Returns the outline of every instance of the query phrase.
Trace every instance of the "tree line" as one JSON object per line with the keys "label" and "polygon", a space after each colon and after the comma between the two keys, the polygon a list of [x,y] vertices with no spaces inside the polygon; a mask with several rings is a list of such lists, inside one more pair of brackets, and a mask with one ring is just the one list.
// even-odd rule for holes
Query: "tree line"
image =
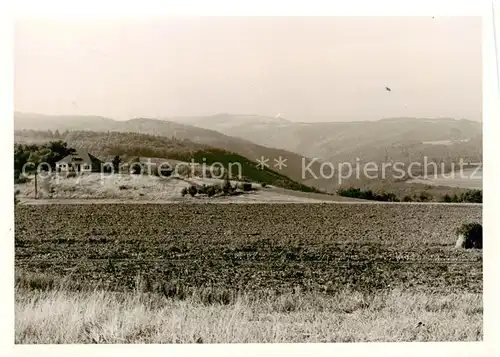
{"label": "tree line", "polygon": [[[16,183],[24,178],[20,175],[24,172],[31,172],[35,171],[38,165],[45,162],[52,169],[54,169],[57,162],[67,156],[75,152],[75,149],[69,147],[67,143],[62,141],[53,141],[43,144],[20,144],[18,143],[14,144],[14,179]],[[32,165],[27,165],[28,163],[32,163]]]}

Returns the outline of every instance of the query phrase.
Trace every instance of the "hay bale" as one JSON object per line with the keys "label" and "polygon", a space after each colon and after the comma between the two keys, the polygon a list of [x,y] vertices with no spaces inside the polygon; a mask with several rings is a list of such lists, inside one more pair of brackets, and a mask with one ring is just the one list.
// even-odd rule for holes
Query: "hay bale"
{"label": "hay bale", "polygon": [[475,222],[473,223],[468,223],[461,226],[456,230],[457,238],[455,247],[459,248],[472,249],[470,248],[478,249],[482,249],[482,228],[481,224]]}

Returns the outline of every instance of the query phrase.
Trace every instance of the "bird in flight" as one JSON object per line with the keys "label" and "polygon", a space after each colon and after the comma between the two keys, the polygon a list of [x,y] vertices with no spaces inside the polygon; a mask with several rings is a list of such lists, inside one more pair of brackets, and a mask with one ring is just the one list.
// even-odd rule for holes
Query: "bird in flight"
{"label": "bird in flight", "polygon": [[388,90],[390,93],[391,89],[390,88],[386,86],[385,88],[387,92]]}

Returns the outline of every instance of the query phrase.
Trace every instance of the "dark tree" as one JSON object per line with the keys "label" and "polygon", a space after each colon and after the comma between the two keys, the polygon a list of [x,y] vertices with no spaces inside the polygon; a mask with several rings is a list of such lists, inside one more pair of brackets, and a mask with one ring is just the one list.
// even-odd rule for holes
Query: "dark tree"
{"label": "dark tree", "polygon": [[44,148],[49,150],[45,151],[46,156],[44,157],[45,161],[52,167],[55,167],[55,163],[65,157],[75,152],[75,149],[68,147],[67,143],[60,140],[58,141],[53,141],[46,144]]}
{"label": "dark tree", "polygon": [[[26,171],[31,171],[35,170],[37,165],[41,163],[45,163],[49,164],[51,168],[55,168],[55,163],[75,151],[75,150],[67,146],[67,143],[60,141],[53,141],[42,145],[30,144],[22,145],[24,144],[14,144],[14,179],[19,180],[24,167]],[[28,163],[32,163],[32,165],[24,166]]]}
{"label": "dark tree", "polygon": [[140,174],[142,171],[142,165],[140,162],[140,158],[138,157],[133,160],[132,161],[131,165],[133,174]]}
{"label": "dark tree", "polygon": [[188,192],[193,198],[198,192],[198,188],[197,190],[196,186],[193,185],[189,187]]}
{"label": "dark tree", "polygon": [[112,161],[113,169],[114,167],[114,172],[117,173],[119,172],[120,164],[122,161],[120,157],[119,156],[115,156]]}

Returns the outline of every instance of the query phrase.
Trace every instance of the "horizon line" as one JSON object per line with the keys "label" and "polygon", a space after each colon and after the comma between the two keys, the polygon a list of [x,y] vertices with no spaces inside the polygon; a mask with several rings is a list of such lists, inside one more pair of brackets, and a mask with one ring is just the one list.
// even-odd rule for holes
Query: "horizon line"
{"label": "horizon line", "polygon": [[14,110],[13,115],[14,121],[16,114],[41,116],[50,117],[76,117],[97,118],[101,118],[115,121],[122,122],[140,119],[144,119],[177,122],[173,118],[208,118],[220,116],[238,116],[257,117],[273,119],[277,122],[296,124],[314,124],[337,123],[352,123],[373,122],[395,120],[448,120],[459,121],[463,120],[480,123],[484,122],[481,117],[479,120],[466,118],[457,118],[445,116],[433,117],[414,117],[410,116],[392,117],[387,117],[375,119],[357,120],[351,120],[313,121],[309,122],[303,121],[296,121],[282,117],[274,117],[269,115],[257,114],[216,113],[209,115],[184,115],[162,116],[153,117],[151,116],[134,116],[127,119],[117,119],[112,117],[95,114],[49,114],[37,112]]}

